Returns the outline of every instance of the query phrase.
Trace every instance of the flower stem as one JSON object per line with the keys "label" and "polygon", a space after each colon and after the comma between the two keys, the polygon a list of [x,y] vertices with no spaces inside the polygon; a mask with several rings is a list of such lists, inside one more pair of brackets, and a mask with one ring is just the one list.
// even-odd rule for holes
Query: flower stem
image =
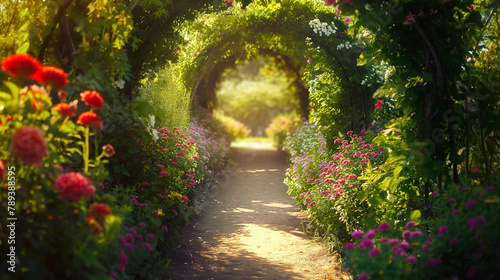
{"label": "flower stem", "polygon": [[86,126],[85,131],[85,140],[84,153],[83,158],[84,156],[84,170],[85,174],[88,174],[89,160],[89,128],[90,127]]}

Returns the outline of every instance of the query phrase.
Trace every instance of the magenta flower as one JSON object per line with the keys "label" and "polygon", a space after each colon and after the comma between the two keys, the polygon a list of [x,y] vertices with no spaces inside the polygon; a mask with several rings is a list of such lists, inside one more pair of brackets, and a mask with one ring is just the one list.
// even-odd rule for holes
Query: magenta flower
{"label": "magenta flower", "polygon": [[441,227],[438,232],[438,236],[440,236],[446,233],[448,229],[446,225],[445,225]]}
{"label": "magenta flower", "polygon": [[124,245],[125,247],[128,251],[133,252],[133,245],[129,243],[127,243]]}
{"label": "magenta flower", "polygon": [[365,273],[361,273],[358,277],[358,280],[365,280],[369,278],[370,276],[369,274],[364,272]]}
{"label": "magenta flower", "polygon": [[352,237],[356,239],[360,239],[363,238],[364,234],[363,231],[359,230],[356,230],[352,232]]}
{"label": "magenta flower", "polygon": [[372,257],[376,256],[381,254],[381,252],[379,248],[375,248],[373,249],[369,252],[369,256]]}
{"label": "magenta flower", "polygon": [[376,231],[372,229],[373,230],[369,230],[366,234],[366,238],[371,239],[373,239],[375,237],[376,233]]}
{"label": "magenta flower", "polygon": [[162,170],[166,169],[165,168],[162,164],[157,164],[158,167]]}
{"label": "magenta flower", "polygon": [[129,231],[133,233],[135,235],[137,235],[137,232],[135,228],[129,228]]}
{"label": "magenta flower", "polygon": [[453,203],[457,201],[453,198],[449,198],[451,199],[448,199],[448,203]]}
{"label": "magenta flower", "polygon": [[166,171],[162,171],[158,174],[163,177],[169,176],[169,173]]}
{"label": "magenta flower", "polygon": [[164,226],[162,226],[163,231],[168,232],[168,227]]}
{"label": "magenta flower", "polygon": [[350,24],[351,22],[351,21],[350,17],[346,17],[344,20],[345,24]]}
{"label": "magenta flower", "polygon": [[399,240],[397,239],[393,239],[389,240],[388,244],[392,246],[393,246],[399,243]]}
{"label": "magenta flower", "polygon": [[391,230],[391,226],[386,222],[385,222],[381,224],[380,223],[379,228],[381,230]]}
{"label": "magenta flower", "polygon": [[452,217],[459,213],[459,210],[456,209],[452,211],[451,214]]}
{"label": "magenta flower", "polygon": [[466,210],[470,210],[474,205],[475,204],[475,200],[470,200],[466,202],[465,208]]}
{"label": "magenta flower", "polygon": [[386,237],[382,237],[384,238],[381,238],[380,243],[383,244],[387,244],[388,243],[388,239]]}
{"label": "magenta flower", "polygon": [[183,194],[182,199],[185,203],[189,202],[189,199],[185,196]]}
{"label": "magenta flower", "polygon": [[361,244],[362,244],[363,247],[369,248],[373,247],[374,244],[373,240],[369,239],[364,239],[366,240],[363,240]]}
{"label": "magenta flower", "polygon": [[406,260],[408,263],[415,263],[417,260],[418,259],[414,256],[411,255],[407,257]]}
{"label": "magenta flower", "polygon": [[404,241],[403,241],[399,243],[399,246],[403,248],[408,250],[409,248],[410,250],[410,244],[408,242]]}
{"label": "magenta flower", "polygon": [[458,243],[458,239],[456,238],[452,238],[454,239],[450,240],[449,245],[451,246],[457,243]]}
{"label": "magenta flower", "polygon": [[132,235],[130,234],[126,234],[126,240],[131,243],[135,242],[134,241],[134,239]]}
{"label": "magenta flower", "polygon": [[404,230],[406,231],[403,231],[402,235],[403,239],[407,239],[411,236],[411,232],[408,230]]}
{"label": "magenta flower", "polygon": [[411,234],[411,239],[417,238],[418,237],[422,235],[423,234],[419,231],[416,231]]}
{"label": "magenta flower", "polygon": [[345,249],[347,250],[351,250],[354,246],[354,244],[352,243],[348,243],[345,245]]}
{"label": "magenta flower", "polygon": [[176,210],[175,209],[171,209],[175,216],[179,215],[178,214]]}
{"label": "magenta flower", "polygon": [[143,243],[143,244],[147,249],[148,251],[152,252],[153,250],[152,246],[148,243],[146,242]]}

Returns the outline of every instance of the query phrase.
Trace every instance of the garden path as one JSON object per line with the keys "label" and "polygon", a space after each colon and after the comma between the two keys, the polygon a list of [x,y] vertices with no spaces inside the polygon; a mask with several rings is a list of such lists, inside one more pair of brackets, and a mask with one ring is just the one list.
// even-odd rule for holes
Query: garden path
{"label": "garden path", "polygon": [[286,193],[287,187],[282,183],[287,165],[285,158],[268,145],[254,143],[253,146],[231,148],[233,152],[232,162],[219,179],[218,184],[204,203],[205,208],[201,215],[183,231],[183,242],[171,256],[172,260],[171,267],[172,275],[164,279],[236,279],[348,279],[340,274],[336,268],[334,259],[319,242],[312,242],[311,237],[303,233],[299,208]]}

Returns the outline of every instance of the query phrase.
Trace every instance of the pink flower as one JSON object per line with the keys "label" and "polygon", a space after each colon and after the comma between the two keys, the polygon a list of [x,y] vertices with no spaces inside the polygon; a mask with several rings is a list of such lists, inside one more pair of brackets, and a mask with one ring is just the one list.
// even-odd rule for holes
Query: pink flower
{"label": "pink flower", "polygon": [[352,243],[348,243],[345,245],[345,249],[347,250],[351,250],[354,246],[354,244]]}
{"label": "pink flower", "polygon": [[453,203],[457,201],[453,198],[449,198],[451,199],[448,199],[448,203]]}
{"label": "pink flower", "polygon": [[163,231],[168,232],[168,227],[164,226],[162,226]]}
{"label": "pink flower", "polygon": [[406,223],[406,228],[409,228],[407,229],[414,227],[415,225],[415,221],[408,221],[410,222]]}
{"label": "pink flower", "polygon": [[152,246],[148,243],[146,242],[143,243],[143,244],[147,249],[148,251],[152,252],[153,250]]}
{"label": "pink flower", "polygon": [[486,219],[482,216],[478,216],[477,218],[474,218],[467,221],[467,222],[469,225],[469,231],[475,230],[480,224],[485,224],[487,223]]}
{"label": "pink flower", "polygon": [[64,200],[72,202],[76,202],[80,201],[83,197],[90,197],[95,191],[95,187],[91,183],[90,179],[86,178],[81,173],[73,172],[69,172],[71,173],[66,173],[59,176],[56,182],[55,187],[59,192]]}
{"label": "pink flower", "polygon": [[147,237],[153,240],[155,239],[155,235],[152,233],[151,233],[147,235]]}
{"label": "pink flower", "polygon": [[403,241],[399,243],[399,246],[403,248],[408,250],[409,248],[410,250],[410,244],[408,242],[404,241]]}
{"label": "pink flower", "polygon": [[133,243],[134,242],[134,238],[133,238],[132,234],[128,233],[127,235],[126,233],[126,239],[128,242]]}
{"label": "pink flower", "polygon": [[414,256],[411,255],[407,257],[406,260],[408,263],[415,263],[417,260],[418,259]]}
{"label": "pink flower", "polygon": [[470,210],[474,205],[475,204],[475,200],[470,200],[466,202],[465,208],[466,210]]}
{"label": "pink flower", "polygon": [[143,180],[142,182],[142,186],[149,186],[149,183],[147,181]]}
{"label": "pink flower", "polygon": [[392,246],[398,244],[399,242],[399,240],[397,239],[393,239],[389,240],[388,244]]}
{"label": "pink flower", "polygon": [[328,6],[330,6],[334,4],[335,2],[335,0],[325,0],[325,4]]}
{"label": "pink flower", "polygon": [[408,230],[404,230],[406,231],[403,231],[402,235],[403,239],[407,239],[411,236],[411,232]]}
{"label": "pink flower", "polygon": [[380,255],[381,252],[379,248],[375,248],[373,249],[369,252],[369,256],[372,257],[379,255]]}
{"label": "pink flower", "polygon": [[47,141],[44,139],[42,130],[36,127],[32,127],[24,126],[19,129],[13,133],[12,138],[11,149],[14,155],[22,160],[25,164],[32,165],[38,164],[41,162],[42,158],[46,156],[48,147]]}
{"label": "pink flower", "polygon": [[450,240],[449,245],[451,246],[457,243],[458,243],[458,239],[456,238],[452,238],[454,239]]}
{"label": "pink flower", "polygon": [[351,135],[353,132],[354,131],[349,131],[348,130],[347,135]]}
{"label": "pink flower", "polygon": [[124,251],[120,251],[120,263],[124,265],[128,264],[128,258],[126,254],[124,253],[122,252]]}
{"label": "pink flower", "polygon": [[166,171],[164,170],[160,172],[159,175],[163,177],[165,177],[169,176],[169,173]]}
{"label": "pink flower", "polygon": [[366,238],[371,239],[373,239],[375,237],[376,233],[376,231],[372,229],[373,230],[369,230],[366,234]]}
{"label": "pink flower", "polygon": [[362,244],[362,246],[366,248],[370,248],[373,247],[374,243],[373,240],[369,239],[364,239],[366,240],[363,240],[361,244]]}
{"label": "pink flower", "polygon": [[175,209],[171,209],[175,216],[179,215],[178,214],[176,210]]}
{"label": "pink flower", "polygon": [[370,276],[369,274],[364,272],[365,273],[361,273],[358,277],[358,280],[365,280],[369,278]]}
{"label": "pink flower", "polygon": [[479,173],[480,172],[477,168],[473,167],[471,168],[473,169],[471,169],[473,173]]}
{"label": "pink flower", "polygon": [[385,222],[381,224],[380,224],[378,228],[381,230],[391,230],[391,226],[386,222]]}
{"label": "pink flower", "polygon": [[183,194],[182,199],[185,203],[189,202],[189,199],[185,196]]}
{"label": "pink flower", "polygon": [[452,211],[451,214],[452,217],[459,213],[459,211],[460,210],[456,209]]}
{"label": "pink flower", "polygon": [[344,20],[345,24],[350,24],[351,22],[351,21],[350,17],[346,17]]}
{"label": "pink flower", "polygon": [[363,238],[364,234],[363,231],[359,230],[356,230],[352,232],[352,237],[356,239],[360,239]]}
{"label": "pink flower", "polygon": [[438,236],[440,236],[446,233],[448,229],[446,225],[445,225],[441,227],[438,232]]}
{"label": "pink flower", "polygon": [[418,237],[422,235],[423,234],[419,231],[416,231],[411,234],[411,239],[417,238]]}
{"label": "pink flower", "polygon": [[162,170],[166,169],[165,168],[162,164],[157,164],[158,167]]}
{"label": "pink flower", "polygon": [[139,226],[143,229],[147,228],[146,227],[146,224],[142,222],[138,224],[140,225]]}
{"label": "pink flower", "polygon": [[5,167],[3,162],[0,158],[0,182],[4,179],[5,175]]}
{"label": "pink flower", "polygon": [[129,243],[125,243],[125,245],[124,245],[127,250],[131,252],[135,251],[133,249],[133,245]]}

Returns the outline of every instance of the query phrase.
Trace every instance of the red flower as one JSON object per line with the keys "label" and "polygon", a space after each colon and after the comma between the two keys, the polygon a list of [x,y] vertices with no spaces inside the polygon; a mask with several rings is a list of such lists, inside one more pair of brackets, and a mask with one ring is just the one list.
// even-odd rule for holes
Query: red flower
{"label": "red flower", "polygon": [[330,6],[334,4],[335,2],[335,0],[325,0],[325,4],[328,6]]}
{"label": "red flower", "polygon": [[228,7],[232,7],[233,3],[233,0],[226,0],[227,5]]}
{"label": "red flower", "polygon": [[93,234],[97,234],[101,233],[102,229],[102,226],[96,221],[94,217],[88,217],[86,220],[88,226],[92,229],[93,229]]}
{"label": "red flower", "polygon": [[46,85],[51,85],[54,89],[58,90],[62,90],[69,81],[67,79],[67,74],[61,69],[56,67],[50,66],[43,66],[35,73],[33,78],[39,82]]}
{"label": "red flower", "polygon": [[0,159],[0,182],[4,179],[5,175],[5,167],[3,162],[4,161]]}
{"label": "red flower", "polygon": [[95,187],[91,183],[90,179],[84,177],[81,173],[75,172],[69,172],[71,173],[66,173],[59,176],[56,182],[55,188],[60,192],[62,199],[72,202],[76,202],[80,201],[83,197],[90,197],[95,191]]}
{"label": "red flower", "polygon": [[60,113],[63,117],[74,117],[76,113],[76,107],[66,103],[59,103],[54,107],[56,111]]}
{"label": "red flower", "polygon": [[100,129],[102,129],[103,126],[101,122],[100,123],[100,118],[93,112],[88,111],[83,113],[82,113],[79,117],[77,121],[78,124],[82,124],[88,126],[96,126]]}
{"label": "red flower", "polygon": [[110,157],[114,155],[115,154],[115,150],[113,146],[111,144],[107,144],[103,146],[102,149],[106,156]]}
{"label": "red flower", "polygon": [[33,75],[42,67],[39,61],[32,57],[26,54],[14,54],[4,59],[1,63],[1,69],[9,72],[12,76],[24,79],[28,78],[33,78]]}
{"label": "red flower", "polygon": [[87,90],[80,94],[81,96],[82,101],[83,101],[92,108],[95,109],[101,109],[103,106],[103,99],[100,94],[96,91],[89,91]]}
{"label": "red flower", "polygon": [[104,220],[105,216],[112,214],[112,212],[110,208],[105,204],[101,203],[94,203],[90,208],[90,215],[94,217],[99,221],[100,221]]}
{"label": "red flower", "polygon": [[47,141],[43,138],[43,131],[38,128],[34,127],[28,127],[26,126],[21,128],[13,133],[12,138],[11,149],[14,155],[19,158],[25,163],[31,165],[37,164],[41,162],[42,158],[46,156],[48,147]]}
{"label": "red flower", "polygon": [[374,106],[378,109],[381,109],[381,107],[383,103],[383,101],[382,100],[378,100],[376,105]]}

